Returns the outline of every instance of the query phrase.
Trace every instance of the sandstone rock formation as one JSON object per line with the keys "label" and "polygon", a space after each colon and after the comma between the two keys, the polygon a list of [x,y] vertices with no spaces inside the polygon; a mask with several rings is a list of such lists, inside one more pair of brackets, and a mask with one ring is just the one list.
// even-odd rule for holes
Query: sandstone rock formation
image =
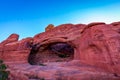
{"label": "sandstone rock formation", "polygon": [[53,24],[49,24],[45,29],[45,31],[46,31],[50,30],[54,28],[54,25]]}
{"label": "sandstone rock formation", "polygon": [[[16,80],[16,78],[19,80],[28,80],[35,79],[37,80],[43,78],[46,80],[120,80],[120,22],[115,22],[110,24],[106,24],[102,22],[97,22],[99,23],[91,23],[87,25],[83,24],[64,24],[57,26],[52,29],[42,33],[36,35],[32,38],[28,38],[18,41],[18,37],[20,37],[16,34],[13,34],[5,40],[4,41],[0,43],[0,59],[3,59],[9,66],[9,68],[11,72],[11,79]],[[17,74],[21,74],[19,76],[15,75]]]}

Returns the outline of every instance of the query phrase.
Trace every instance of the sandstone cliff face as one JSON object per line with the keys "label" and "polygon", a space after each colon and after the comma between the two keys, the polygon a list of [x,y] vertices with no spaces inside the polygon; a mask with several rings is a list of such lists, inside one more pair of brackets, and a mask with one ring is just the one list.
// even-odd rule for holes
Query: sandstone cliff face
{"label": "sandstone cliff face", "polygon": [[[68,71],[74,70],[75,68],[79,70],[77,71],[89,71],[87,75],[88,75],[86,78],[82,77],[84,73],[80,74],[79,72],[75,74],[76,78],[70,77],[72,75],[68,75],[67,78],[62,76],[61,80],[110,80],[118,80],[120,79],[119,74],[120,76],[120,22],[115,22],[110,24],[100,23],[91,23],[87,25],[83,24],[75,24],[77,25],[69,24],[65,24],[54,27],[54,28],[42,33],[36,35],[32,38],[28,38],[18,41],[18,36],[17,34],[13,34],[8,38],[4,41],[0,43],[0,59],[3,59],[7,64],[10,63],[17,63],[21,64],[26,63],[37,65],[41,64],[42,63],[48,63],[61,62],[59,67],[65,67],[64,71],[62,72],[66,71],[66,67],[69,69]],[[55,77],[55,75],[51,75],[54,76],[54,79],[51,78],[51,80],[60,80],[56,78]],[[82,64],[86,64],[89,65],[87,68]],[[77,64],[83,65],[85,69],[81,68],[82,67]],[[107,75],[103,75],[102,71]],[[114,74],[109,76],[106,76],[110,74]],[[94,75],[96,75],[99,77],[94,77]],[[53,72],[52,72],[52,74],[57,74]],[[92,69],[90,70],[90,72],[88,68]],[[100,71],[97,69],[99,67]],[[40,76],[45,76],[41,74]],[[77,62],[73,61],[77,60]],[[69,62],[68,63],[64,63],[65,62]],[[73,66],[72,64],[74,64],[74,68]],[[60,74],[64,74],[66,73],[62,73]],[[61,65],[63,62],[64,64]],[[54,66],[57,65],[56,63]],[[70,65],[71,66],[66,66],[68,65]],[[62,57],[59,56],[63,55],[62,56]],[[68,46],[70,47],[65,47]],[[99,74],[97,73],[100,72]],[[92,75],[93,77],[90,76]],[[92,67],[88,67],[93,66]]]}
{"label": "sandstone cliff face", "polygon": [[19,63],[23,62],[27,62],[27,57],[29,56],[30,50],[30,45],[29,47],[30,42],[34,39],[30,38],[23,39],[20,41],[18,41],[19,36],[16,34],[11,34],[7,39],[0,43],[0,59],[3,59],[5,62],[10,63],[16,63],[17,61],[17,63],[21,62]]}

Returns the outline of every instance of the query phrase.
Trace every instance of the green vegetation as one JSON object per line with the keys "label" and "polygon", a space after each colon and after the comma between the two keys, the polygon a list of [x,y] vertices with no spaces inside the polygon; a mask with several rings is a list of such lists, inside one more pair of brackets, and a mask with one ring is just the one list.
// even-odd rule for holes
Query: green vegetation
{"label": "green vegetation", "polygon": [[65,58],[70,56],[66,54],[65,54],[59,54],[57,55],[61,58]]}
{"label": "green vegetation", "polygon": [[0,80],[7,80],[10,72],[6,70],[7,68],[7,66],[2,62],[4,61],[0,60]]}

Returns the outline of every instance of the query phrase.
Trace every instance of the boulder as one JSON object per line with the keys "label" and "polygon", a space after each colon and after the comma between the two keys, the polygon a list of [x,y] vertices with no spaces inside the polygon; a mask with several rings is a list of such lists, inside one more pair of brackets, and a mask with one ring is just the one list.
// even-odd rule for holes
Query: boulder
{"label": "boulder", "polygon": [[5,44],[18,41],[19,37],[19,35],[17,34],[11,34],[7,39],[0,43],[0,45],[5,45]]}

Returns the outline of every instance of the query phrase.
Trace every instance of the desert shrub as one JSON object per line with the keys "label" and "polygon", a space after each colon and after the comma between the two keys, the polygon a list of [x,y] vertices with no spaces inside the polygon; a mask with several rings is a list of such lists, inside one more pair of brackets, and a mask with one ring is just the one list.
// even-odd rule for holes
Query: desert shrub
{"label": "desert shrub", "polygon": [[66,54],[65,54],[59,54],[57,55],[61,58],[65,58],[70,56]]}
{"label": "desert shrub", "polygon": [[5,70],[7,69],[7,67],[3,62],[3,60],[0,60],[0,80],[7,80],[9,75],[9,71]]}

